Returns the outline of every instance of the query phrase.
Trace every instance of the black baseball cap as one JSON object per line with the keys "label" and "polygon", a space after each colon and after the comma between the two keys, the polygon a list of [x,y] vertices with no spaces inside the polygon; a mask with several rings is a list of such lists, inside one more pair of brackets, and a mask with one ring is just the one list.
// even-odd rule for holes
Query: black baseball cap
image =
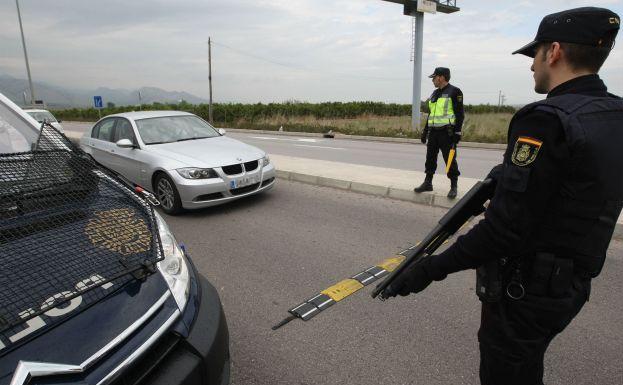
{"label": "black baseball cap", "polygon": [[540,42],[562,42],[573,43],[598,47],[599,46],[607,46],[611,48],[614,43],[614,39],[620,27],[620,19],[617,14],[605,8],[591,7],[582,7],[551,14],[544,17],[540,24],[534,41],[515,51],[511,54],[519,53],[531,57],[535,56],[535,50]]}
{"label": "black baseball cap", "polygon": [[436,67],[433,73],[433,74],[430,75],[429,78],[432,78],[438,75],[443,76],[448,80],[450,79],[450,69],[445,67]]}

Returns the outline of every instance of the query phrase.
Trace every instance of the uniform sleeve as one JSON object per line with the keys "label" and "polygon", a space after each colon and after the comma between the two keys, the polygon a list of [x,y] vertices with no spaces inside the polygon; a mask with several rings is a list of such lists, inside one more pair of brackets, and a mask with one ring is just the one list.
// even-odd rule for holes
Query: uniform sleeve
{"label": "uniform sleeve", "polygon": [[543,217],[549,204],[556,196],[561,184],[561,179],[568,167],[570,156],[560,121],[552,114],[541,111],[533,111],[517,119],[513,122],[503,163],[492,170],[491,175],[497,179],[497,186],[483,219],[445,251],[433,258],[433,273],[439,276],[466,269],[475,268],[491,260],[524,254],[532,244],[530,240]]}
{"label": "uniform sleeve", "polygon": [[434,91],[429,98],[425,101],[426,111],[428,113],[427,117],[423,131],[424,133],[428,132],[429,129],[428,124],[428,117],[430,114],[430,107],[429,102],[434,95],[435,93]]}
{"label": "uniform sleeve", "polygon": [[463,95],[462,91],[458,88],[456,88],[456,92],[454,92],[452,97],[453,107],[456,119],[455,127],[454,129],[455,133],[460,134],[461,132],[464,119],[464,114]]}

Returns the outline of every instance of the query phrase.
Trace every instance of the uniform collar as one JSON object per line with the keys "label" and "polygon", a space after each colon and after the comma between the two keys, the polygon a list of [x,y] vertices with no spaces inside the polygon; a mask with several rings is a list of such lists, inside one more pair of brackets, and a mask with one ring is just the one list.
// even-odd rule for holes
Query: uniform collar
{"label": "uniform collar", "polygon": [[597,96],[607,96],[607,88],[604,83],[597,74],[591,74],[574,78],[559,85],[550,91],[547,96],[548,98],[565,94],[581,94]]}
{"label": "uniform collar", "polygon": [[440,88],[436,88],[436,91],[441,93],[442,92],[450,87],[450,83],[447,83],[444,87]]}

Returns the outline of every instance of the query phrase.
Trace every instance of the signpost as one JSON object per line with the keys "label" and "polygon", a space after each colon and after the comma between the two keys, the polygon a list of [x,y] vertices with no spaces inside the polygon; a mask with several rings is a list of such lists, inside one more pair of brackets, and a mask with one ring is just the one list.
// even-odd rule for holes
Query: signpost
{"label": "signpost", "polygon": [[101,110],[103,107],[103,100],[101,96],[94,96],[93,98],[94,102],[94,106],[98,111],[99,118],[101,119]]}
{"label": "signpost", "polygon": [[419,131],[420,127],[421,111],[420,112],[421,95],[422,57],[424,14],[425,13],[434,13],[438,12],[445,13],[452,13],[460,10],[456,5],[456,0],[383,0],[386,1],[401,4],[404,6],[403,14],[414,17],[414,26],[415,30],[414,37],[414,46],[415,50],[414,55],[413,88],[412,115],[412,130]]}

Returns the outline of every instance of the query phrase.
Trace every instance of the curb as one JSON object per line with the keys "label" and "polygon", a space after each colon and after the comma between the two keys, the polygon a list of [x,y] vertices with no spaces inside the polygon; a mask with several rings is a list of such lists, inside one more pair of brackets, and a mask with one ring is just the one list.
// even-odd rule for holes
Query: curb
{"label": "curb", "polygon": [[351,181],[347,180],[330,178],[290,171],[276,170],[277,177],[281,179],[324,187],[327,187],[369,195],[404,201],[436,207],[447,208],[451,208],[461,197],[460,195],[455,199],[448,199],[445,195],[433,193],[435,192],[414,193],[413,191],[396,188],[389,186],[383,186]]}
{"label": "curb", "polygon": [[[410,202],[435,207],[450,209],[463,195],[459,195],[456,199],[448,199],[447,196],[430,192],[414,193],[413,191],[383,186],[367,184],[345,180],[324,177],[290,171],[276,170],[277,177],[285,180],[313,185],[332,188],[391,199]],[[623,223],[617,222],[613,233],[612,238],[618,240],[623,240]]]}

